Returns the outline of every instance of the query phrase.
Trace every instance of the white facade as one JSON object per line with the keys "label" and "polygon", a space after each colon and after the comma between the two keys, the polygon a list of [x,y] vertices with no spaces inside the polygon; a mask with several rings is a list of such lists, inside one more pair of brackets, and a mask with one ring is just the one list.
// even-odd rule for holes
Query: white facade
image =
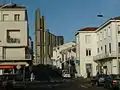
{"label": "white facade", "polygon": [[[98,68],[99,72],[101,69],[104,73],[111,74],[119,74],[120,72],[119,63],[119,59],[117,58],[116,60],[116,57],[120,57],[120,20],[118,16],[117,18],[116,18],[109,20],[99,27],[96,32],[97,34],[97,54],[94,58],[94,61],[98,63]],[[108,68],[103,68],[106,67]]]}
{"label": "white facade", "polygon": [[53,65],[57,67],[62,68],[62,63],[66,64],[65,63],[65,62],[72,59],[73,60],[77,59],[76,58],[75,46],[75,42],[68,42],[70,43],[66,43],[57,47],[54,47],[53,50],[53,55],[52,59],[53,61]]}
{"label": "white facade", "polygon": [[[0,61],[3,61],[1,62],[0,63],[0,65],[9,65],[13,64],[18,65],[16,64],[24,65],[28,65],[27,61],[29,62],[31,59],[31,57],[29,53],[28,54],[29,50],[29,46],[28,48],[29,42],[29,33],[27,17],[27,11],[25,7],[16,5],[15,4],[11,4],[11,5],[3,7],[4,6],[0,6],[4,8],[0,8]],[[17,60],[19,62],[13,62]],[[9,62],[4,62],[4,60],[7,61]]]}
{"label": "white facade", "polygon": [[[96,64],[93,60],[93,55],[94,57],[97,53],[97,49],[96,51],[97,46],[97,42],[96,44],[97,39],[96,32],[95,33],[96,27],[95,29],[93,28],[85,28],[83,29],[82,29],[78,31],[77,32],[75,36],[76,40],[76,59],[80,61],[80,64],[78,68],[79,68],[78,71],[79,69],[78,73],[79,71],[79,76],[87,77],[87,72],[89,71],[91,76],[96,75],[96,70],[97,62]],[[94,29],[93,31],[91,30]]]}

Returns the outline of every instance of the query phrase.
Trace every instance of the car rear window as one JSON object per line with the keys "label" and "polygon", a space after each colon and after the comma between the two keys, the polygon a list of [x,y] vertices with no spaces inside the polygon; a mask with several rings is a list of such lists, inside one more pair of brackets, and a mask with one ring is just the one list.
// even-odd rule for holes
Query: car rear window
{"label": "car rear window", "polygon": [[101,74],[101,75],[98,76],[100,77],[107,77],[108,75]]}
{"label": "car rear window", "polygon": [[119,75],[115,75],[111,77],[113,77],[113,79],[120,79],[120,76]]}

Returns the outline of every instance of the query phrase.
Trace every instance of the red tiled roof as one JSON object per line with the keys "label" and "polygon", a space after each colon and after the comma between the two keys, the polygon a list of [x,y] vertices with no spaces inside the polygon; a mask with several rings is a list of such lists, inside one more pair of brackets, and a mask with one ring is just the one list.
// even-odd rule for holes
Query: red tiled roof
{"label": "red tiled roof", "polygon": [[97,31],[95,30],[99,27],[85,27],[87,28],[83,28],[77,31]]}

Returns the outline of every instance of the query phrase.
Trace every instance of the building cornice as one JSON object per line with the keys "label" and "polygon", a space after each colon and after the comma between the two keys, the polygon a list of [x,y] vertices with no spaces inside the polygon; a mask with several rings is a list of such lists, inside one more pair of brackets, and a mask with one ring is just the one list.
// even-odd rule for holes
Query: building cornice
{"label": "building cornice", "polygon": [[96,31],[96,32],[100,31],[100,30],[108,25],[112,22],[120,22],[120,20],[109,20],[107,21],[101,25],[99,27]]}
{"label": "building cornice", "polygon": [[25,8],[4,8],[0,10],[1,11],[24,11],[28,9]]}
{"label": "building cornice", "polygon": [[75,36],[79,34],[80,33],[96,33],[96,31],[77,31],[75,35]]}

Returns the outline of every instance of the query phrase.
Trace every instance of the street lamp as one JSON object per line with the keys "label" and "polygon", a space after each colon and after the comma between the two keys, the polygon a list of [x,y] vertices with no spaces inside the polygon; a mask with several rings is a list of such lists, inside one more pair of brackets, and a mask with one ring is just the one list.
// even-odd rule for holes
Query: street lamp
{"label": "street lamp", "polygon": [[[118,47],[118,31],[117,22],[115,18],[111,18],[111,21],[112,19],[115,23],[116,35],[116,57],[118,69],[118,74],[119,72],[119,60]],[[102,15],[97,15],[97,17],[105,17]]]}

